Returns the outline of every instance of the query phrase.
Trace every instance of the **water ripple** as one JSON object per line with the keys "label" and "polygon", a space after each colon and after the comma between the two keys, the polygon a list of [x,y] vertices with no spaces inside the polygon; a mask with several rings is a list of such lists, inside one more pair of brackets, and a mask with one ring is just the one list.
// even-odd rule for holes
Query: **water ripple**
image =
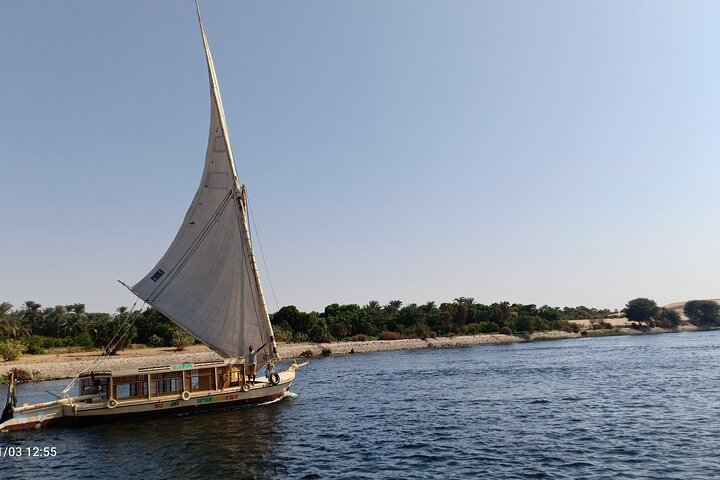
{"label": "water ripple", "polygon": [[[720,332],[652,336],[614,337],[530,344],[391,352],[318,359],[300,372],[295,393],[272,405],[142,421],[19,433],[0,437],[1,446],[57,446],[58,457],[43,459],[4,459],[0,465],[3,476],[83,478],[221,478],[394,479],[398,478],[573,479],[578,478],[617,479],[720,479],[720,463],[717,459],[717,441],[720,436],[720,422],[716,417],[720,387]],[[38,402],[42,393],[23,385],[20,389],[21,401]],[[45,388],[58,391],[65,385],[61,382],[46,382]]]}

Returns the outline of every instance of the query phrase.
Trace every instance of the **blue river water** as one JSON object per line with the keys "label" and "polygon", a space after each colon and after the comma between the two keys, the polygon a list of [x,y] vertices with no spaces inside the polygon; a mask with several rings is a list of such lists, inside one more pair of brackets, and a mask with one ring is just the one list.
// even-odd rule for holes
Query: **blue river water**
{"label": "blue river water", "polygon": [[[610,479],[720,479],[720,331],[709,332],[594,338],[508,345],[370,353],[317,359],[299,373],[292,395],[271,405],[91,426],[55,428],[0,436],[0,446],[56,447],[57,456],[0,458],[0,475],[4,478],[305,478],[310,479],[355,478]],[[47,394],[24,384],[18,389],[20,403],[37,401]],[[58,392],[67,382],[43,382],[42,387]]]}

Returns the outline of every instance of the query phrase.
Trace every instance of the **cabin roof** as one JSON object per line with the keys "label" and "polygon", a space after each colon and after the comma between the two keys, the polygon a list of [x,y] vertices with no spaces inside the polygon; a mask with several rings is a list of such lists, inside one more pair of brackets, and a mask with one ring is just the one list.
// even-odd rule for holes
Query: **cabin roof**
{"label": "cabin roof", "polygon": [[81,378],[93,376],[108,375],[115,377],[133,375],[139,375],[153,373],[159,373],[175,371],[180,371],[204,368],[222,367],[231,364],[243,362],[244,358],[234,358],[213,361],[201,362],[184,362],[175,364],[171,364],[143,367],[130,369],[126,369],[86,372],[80,375]]}

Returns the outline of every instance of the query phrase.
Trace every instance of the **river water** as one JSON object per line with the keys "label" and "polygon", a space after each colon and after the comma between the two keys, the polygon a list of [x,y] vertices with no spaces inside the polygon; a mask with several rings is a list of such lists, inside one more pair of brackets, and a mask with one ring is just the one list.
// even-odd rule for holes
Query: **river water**
{"label": "river water", "polygon": [[[275,404],[192,415],[82,427],[56,428],[0,436],[0,446],[56,447],[57,456],[0,458],[0,474],[4,478],[306,478],[310,479],[343,478],[622,479],[720,479],[720,401],[720,331],[710,332],[594,338],[509,345],[371,353],[317,359],[299,373],[292,395]],[[19,403],[38,401],[48,396],[27,384],[18,388]],[[66,382],[43,382],[42,387],[59,392]]]}

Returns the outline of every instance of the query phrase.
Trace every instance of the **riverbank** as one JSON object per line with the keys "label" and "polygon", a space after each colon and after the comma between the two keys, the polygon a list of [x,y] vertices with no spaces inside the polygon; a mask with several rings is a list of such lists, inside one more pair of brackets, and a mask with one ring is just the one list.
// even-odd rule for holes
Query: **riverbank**
{"label": "riverbank", "polygon": [[[118,370],[152,366],[172,365],[182,363],[196,363],[221,359],[218,355],[203,345],[194,345],[182,351],[177,351],[169,347],[130,349],[121,351],[118,355],[105,357],[99,365],[95,363],[98,357],[98,352],[90,352],[32,355],[23,355],[18,361],[0,363],[0,373],[5,374],[14,368],[22,369],[32,375],[33,380],[46,380],[72,378],[79,372],[88,369]],[[494,334],[414,339],[336,342],[328,343],[283,343],[278,345],[279,354],[285,361],[304,356],[320,356],[324,354],[338,355],[384,351],[429,348],[446,348],[487,344],[492,345],[518,343],[536,340],[577,338],[581,334],[561,331],[537,332],[530,335],[508,335]]]}
{"label": "riverbank", "polygon": [[[698,331],[697,327],[690,325],[684,325],[675,330],[654,327],[642,329],[623,327],[610,330],[584,330],[580,333],[560,331],[535,332],[528,335],[513,335],[489,334],[416,339],[353,341],[324,343],[282,343],[278,345],[279,355],[286,361],[308,357],[316,357],[324,355],[341,355],[373,352],[430,348],[446,348],[479,345],[500,345],[536,341],[568,339],[588,336],[627,335],[669,333],[680,331]],[[124,350],[113,356],[106,357],[98,364],[98,351],[88,352],[33,355],[24,355],[17,361],[0,363],[0,374],[6,375],[13,367],[23,370],[32,376],[34,381],[71,378],[86,369],[118,370],[186,363],[197,363],[216,360],[222,358],[204,345],[193,345],[180,352],[170,347],[150,348],[136,348]]]}

